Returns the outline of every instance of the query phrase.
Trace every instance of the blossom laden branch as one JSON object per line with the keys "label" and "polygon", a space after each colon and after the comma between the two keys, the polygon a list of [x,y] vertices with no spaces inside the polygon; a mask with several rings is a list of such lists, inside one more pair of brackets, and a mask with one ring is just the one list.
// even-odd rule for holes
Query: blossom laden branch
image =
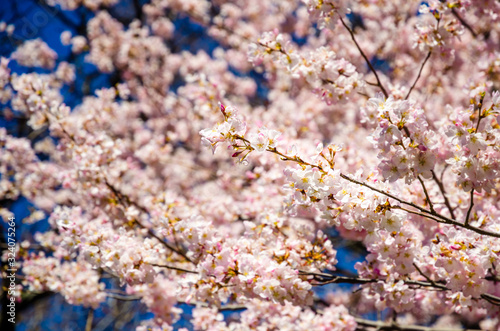
{"label": "blossom laden branch", "polygon": [[[279,133],[272,131],[273,138],[269,138],[269,134],[267,129],[262,129],[259,134],[253,136],[249,139],[244,137],[246,130],[246,123],[236,115],[236,110],[232,108],[229,116],[224,108],[221,104],[221,109],[225,117],[225,123],[211,130],[202,130],[200,133],[205,141],[209,142],[215,150],[218,143],[228,140],[237,151],[232,157],[243,155],[242,160],[246,158],[254,150],[261,152],[266,151],[279,155],[282,160],[295,162],[303,166],[307,166],[318,169],[323,175],[329,172],[321,164],[314,164],[306,162],[296,155],[292,156],[287,155],[277,150],[275,141]],[[419,215],[443,223],[460,227],[484,235],[500,238],[500,233],[497,233],[471,226],[468,222],[461,223],[436,212],[433,208],[427,209],[412,202],[407,201],[392,194],[379,189],[339,172],[338,175],[342,178],[358,185],[366,187],[373,191],[377,192],[397,201],[402,204],[410,206],[420,211]],[[241,141],[245,144],[241,146],[234,143],[236,141]],[[431,207],[432,205],[429,195],[425,194]],[[333,159],[330,163],[330,168],[333,168]],[[395,205],[394,208],[400,208]],[[334,157],[335,153],[331,155]]]}
{"label": "blossom laden branch", "polygon": [[377,81],[377,84],[386,98],[389,96],[380,79],[375,69],[371,63],[371,62],[367,57],[356,40],[354,33],[350,27],[346,24],[342,17],[340,17],[340,20],[342,24],[346,29],[349,33],[358,50],[370,69],[373,73]]}
{"label": "blossom laden branch", "polygon": [[[134,219],[134,223],[140,227],[147,230],[149,235],[155,238],[164,246],[170,250],[180,255],[187,261],[191,263],[194,263],[183,251],[174,247],[164,240],[159,237],[151,228],[147,227],[140,222],[136,219]],[[105,184],[125,207],[132,204],[144,213],[149,215],[149,212],[143,207],[134,202],[126,195],[121,192],[106,180],[105,179]]]}

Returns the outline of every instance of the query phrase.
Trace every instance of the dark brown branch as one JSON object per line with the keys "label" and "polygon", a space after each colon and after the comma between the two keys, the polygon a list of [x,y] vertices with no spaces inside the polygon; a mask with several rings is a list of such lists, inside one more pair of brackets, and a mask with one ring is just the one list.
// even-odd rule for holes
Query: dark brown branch
{"label": "dark brown branch", "polygon": [[[393,322],[374,321],[358,318],[354,318],[358,326],[376,328],[376,330],[380,331],[384,330],[385,331],[392,331],[396,330],[405,331],[479,331],[481,330],[467,329],[439,328],[421,326],[417,325],[404,325]],[[358,327],[357,330],[365,330],[365,328],[360,328]]]}
{"label": "dark brown branch", "polygon": [[412,207],[417,209],[423,213],[419,213],[413,212],[413,213],[427,218],[432,219],[440,223],[448,224],[453,225],[470,230],[479,234],[485,235],[497,238],[500,238],[500,233],[497,233],[485,230],[465,224],[460,223],[443,215],[439,214],[435,212],[433,213],[429,210],[426,209],[411,202],[408,202],[393,195],[373,187],[365,183],[360,182],[349,177],[343,174],[340,174],[341,177],[354,183],[367,187],[376,192],[380,193],[401,203]]}
{"label": "dark brown branch", "polygon": [[[313,276],[315,281],[319,283],[312,283],[312,285],[321,286],[334,283],[339,284],[357,284],[361,285],[366,284],[381,282],[387,282],[383,279],[374,279],[354,277],[340,276],[322,273],[308,272],[299,270],[299,275],[309,276]],[[422,287],[430,287],[445,291],[449,290],[446,286],[439,284],[436,282],[425,282],[414,280],[403,280],[404,283],[408,285],[414,285]]]}
{"label": "dark brown branch", "polygon": [[[476,233],[493,237],[500,238],[500,233],[497,233],[485,230],[458,222],[434,211],[429,210],[414,203],[399,198],[394,195],[376,188],[370,185],[351,178],[340,172],[340,177],[351,182],[368,188],[374,191],[384,195],[401,203],[402,204],[410,206],[420,211],[421,213],[412,211],[396,206],[390,206],[393,208],[399,208],[408,212],[433,220],[437,222],[456,226],[467,229]],[[299,156],[290,157],[280,152],[275,148],[268,148],[266,151],[279,155],[282,160],[295,162],[304,165],[313,167],[318,169],[325,174],[327,172],[320,166],[303,161]],[[247,148],[251,148],[248,140],[240,136],[235,136],[235,138],[242,140],[247,144]]]}
{"label": "dark brown branch", "polygon": [[[456,226],[470,230],[479,234],[493,237],[500,238],[500,233],[496,233],[471,226],[468,224],[463,224],[455,220],[433,211],[429,210],[414,203],[402,199],[390,193],[385,192],[370,185],[351,178],[343,173],[340,173],[340,177],[358,185],[364,186],[374,191],[384,195],[399,202],[400,203],[414,208],[420,211],[421,213],[405,209],[399,206],[391,206],[391,208],[398,208],[417,215],[433,220],[437,222]],[[290,157],[280,152],[274,147],[272,148],[267,148],[267,151],[279,155],[283,161],[290,161],[315,168],[319,169],[323,173],[327,172],[319,165],[312,164],[302,160],[299,156]],[[245,146],[249,151],[253,150],[248,140],[240,136],[236,135],[233,137],[244,142],[246,146]]]}
{"label": "dark brown branch", "polygon": [[492,304],[499,306],[500,306],[500,297],[495,296],[490,294],[481,294],[481,298],[485,299],[486,300]]}
{"label": "dark brown branch", "polygon": [[427,276],[428,275],[425,275],[417,265],[416,263],[413,263],[413,265],[422,276],[431,284],[435,287],[445,289],[443,290],[448,290],[445,286],[438,284]]}
{"label": "dark brown branch", "polygon": [[[237,310],[247,309],[248,308],[244,305],[236,304],[229,304],[216,308],[220,311],[224,311]],[[177,302],[181,304],[185,304],[193,306],[210,307],[211,307],[208,303],[202,302],[192,302],[186,303],[188,302],[178,300]]]}

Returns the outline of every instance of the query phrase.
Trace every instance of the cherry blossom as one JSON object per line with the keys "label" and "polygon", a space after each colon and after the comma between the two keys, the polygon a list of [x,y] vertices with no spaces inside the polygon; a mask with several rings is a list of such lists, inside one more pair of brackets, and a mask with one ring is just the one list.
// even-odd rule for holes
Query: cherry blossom
{"label": "cherry blossom", "polygon": [[[15,247],[19,264],[18,301],[27,293],[60,292],[68,303],[96,310],[110,300],[139,300],[153,316],[136,327],[140,330],[175,330],[189,305],[194,330],[358,330],[371,328],[409,330],[431,327],[499,329],[500,295],[498,264],[500,249],[500,83],[500,6],[495,1],[368,1],[310,0],[208,1],[204,0],[136,2],[137,17],[125,19],[116,13],[117,0],[51,0],[48,4],[66,10],[83,10],[88,14],[80,29],[66,28],[58,37],[69,55],[52,51],[43,37],[20,41],[15,51],[0,58],[0,102],[5,123],[15,122],[29,133],[0,127],[0,196],[9,203],[27,199],[32,207],[21,225],[47,221],[49,230],[39,232]],[[90,88],[93,79],[84,69],[88,66],[113,82],[102,88]],[[181,21],[203,30],[202,37],[184,32]],[[12,35],[14,28],[0,22],[0,34]],[[14,211],[1,206],[0,217],[6,222]],[[82,100],[69,100],[81,86]],[[197,47],[200,39],[214,47]],[[229,319],[223,311],[234,311]]]}

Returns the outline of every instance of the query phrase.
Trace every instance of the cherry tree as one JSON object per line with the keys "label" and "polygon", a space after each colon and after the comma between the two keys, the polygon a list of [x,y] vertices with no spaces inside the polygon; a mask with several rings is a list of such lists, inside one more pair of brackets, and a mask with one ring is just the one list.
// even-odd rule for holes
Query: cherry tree
{"label": "cherry tree", "polygon": [[[42,38],[25,40],[0,63],[0,98],[5,119],[25,118],[32,131],[28,137],[15,137],[0,127],[0,195],[3,200],[27,199],[36,207],[24,222],[32,223],[48,218],[50,229],[16,245],[19,267],[18,301],[26,293],[59,292],[68,303],[96,309],[107,300],[140,300],[155,317],[138,326],[138,330],[172,330],[186,304],[193,307],[191,322],[195,330],[458,330],[467,327],[495,330],[500,329],[500,92],[500,5],[497,1],[459,0],[425,1],[269,0],[247,1],[167,0],[135,1],[136,18],[127,22],[115,16],[116,0],[49,0],[50,5],[69,11],[84,7],[92,14],[79,34],[65,30],[59,38],[72,52],[64,61]],[[80,58],[114,77],[114,84],[84,96],[80,105],[68,106],[61,90],[75,85],[81,64]],[[186,18],[200,26],[217,46],[210,51],[190,50],[175,22]],[[352,271],[342,265],[346,249],[366,252]],[[12,71],[12,64],[45,70],[19,74]],[[104,276],[119,279],[119,288],[110,288],[102,281]],[[6,222],[15,213],[2,207],[0,214]],[[2,34],[13,35],[13,27],[2,22]],[[235,311],[228,320],[222,312]]]}

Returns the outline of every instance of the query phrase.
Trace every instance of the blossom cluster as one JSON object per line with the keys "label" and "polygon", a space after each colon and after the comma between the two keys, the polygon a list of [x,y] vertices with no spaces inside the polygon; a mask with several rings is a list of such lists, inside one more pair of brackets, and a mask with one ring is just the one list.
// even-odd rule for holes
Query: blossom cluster
{"label": "blossom cluster", "polygon": [[[47,0],[61,10],[53,12],[68,27],[58,38],[68,54],[52,51],[53,42],[40,36],[20,41],[16,49],[0,58],[0,115],[7,126],[0,129],[0,199],[7,203],[0,208],[0,216],[6,221],[27,199],[31,209],[19,223],[19,233],[28,224],[47,221],[49,229],[26,237],[15,251],[20,266],[19,301],[31,292],[59,292],[69,303],[98,309],[116,300],[140,301],[153,316],[139,325],[138,330],[174,330],[191,306],[191,323],[196,330],[354,330],[364,328],[413,330],[428,327],[499,329],[500,291],[498,264],[500,229],[500,92],[500,5],[494,1],[420,1],[262,0],[255,1],[159,0],[130,2],[130,11],[114,0]],[[0,37],[13,37],[14,26],[0,21]],[[66,18],[84,13],[77,28]],[[94,88],[107,80],[107,87]]]}
{"label": "blossom cluster", "polygon": [[317,94],[328,104],[341,100],[348,99],[350,94],[358,89],[362,89],[365,83],[363,79],[363,75],[358,72],[355,66],[343,58],[338,58],[334,51],[326,47],[322,47],[312,50],[299,50],[291,41],[286,39],[285,35],[268,32],[259,39],[257,44],[250,44],[248,52],[250,61],[255,65],[259,65],[269,57],[268,61],[271,60],[273,65],[280,65],[287,70],[288,74],[293,78],[298,79],[303,79],[316,94]]}
{"label": "blossom cluster", "polygon": [[[217,302],[226,301],[230,296],[237,297],[241,300],[257,297],[279,303],[288,301],[296,303],[305,303],[311,300],[310,291],[311,285],[304,277],[300,275],[299,270],[306,271],[318,271],[326,267],[333,269],[336,262],[335,253],[328,239],[319,232],[316,244],[311,245],[301,237],[295,238],[276,238],[274,232],[277,226],[268,221],[259,225],[244,221],[246,230],[243,238],[238,239],[238,247],[235,240],[224,240],[217,235],[213,226],[198,216],[194,219],[182,221],[174,225],[181,238],[189,242],[189,251],[193,254],[192,258],[198,261],[198,274],[183,281],[189,298],[193,297],[198,300],[207,296]],[[186,286],[193,282],[197,282],[196,293],[189,293],[193,286]]]}
{"label": "blossom cluster", "polygon": [[48,291],[60,292],[70,304],[81,305],[96,308],[106,299],[106,293],[104,292],[105,284],[101,282],[97,271],[92,269],[89,264],[81,262],[61,262],[57,258],[47,257],[42,253],[38,255],[30,255],[23,265],[23,271],[25,275],[24,285],[31,291],[37,292]]}

